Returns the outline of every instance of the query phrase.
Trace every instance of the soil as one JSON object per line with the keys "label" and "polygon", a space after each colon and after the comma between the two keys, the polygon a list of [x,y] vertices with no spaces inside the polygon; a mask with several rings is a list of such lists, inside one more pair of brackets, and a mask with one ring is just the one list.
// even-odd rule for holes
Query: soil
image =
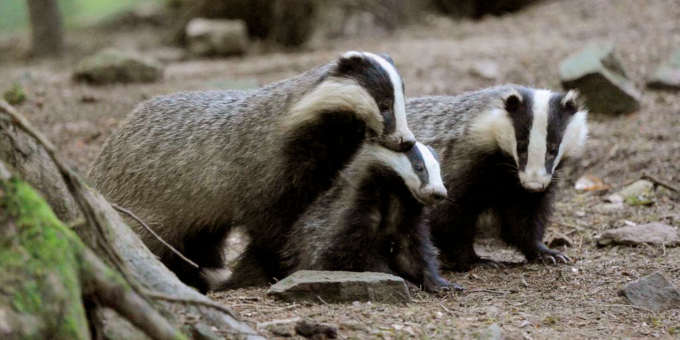
{"label": "soil", "polygon": [[[507,339],[630,338],[680,338],[680,309],[656,313],[633,307],[616,293],[628,282],[660,270],[678,286],[680,282],[680,248],[652,246],[599,248],[594,239],[604,230],[658,220],[676,227],[680,225],[680,204],[669,196],[659,195],[651,205],[605,209],[604,196],[647,174],[677,186],[680,181],[680,94],[644,90],[645,79],[680,45],[680,3],[676,0],[646,1],[643,6],[639,0],[573,0],[565,1],[546,1],[517,13],[500,17],[486,17],[478,21],[457,21],[433,15],[417,25],[376,40],[369,37],[322,42],[312,51],[247,56],[222,60],[177,61],[168,63],[163,83],[93,87],[72,82],[70,76],[76,61],[91,52],[110,45],[153,53],[163,47],[163,33],[156,28],[73,31],[67,32],[68,52],[62,58],[38,61],[23,58],[27,37],[0,35],[0,90],[7,90],[16,82],[24,84],[28,100],[18,107],[52,141],[82,174],[107,138],[138,102],[156,95],[179,91],[235,86],[254,82],[261,85],[297,74],[351,49],[387,52],[393,57],[407,85],[407,95],[456,94],[473,89],[509,82],[560,89],[557,73],[559,61],[589,44],[612,42],[629,78],[644,92],[640,112],[622,116],[590,114],[590,145],[584,157],[562,173],[563,181],[556,215],[548,230],[548,239],[557,231],[573,239],[572,247],[561,248],[577,262],[567,265],[521,264],[524,257],[495,240],[481,240],[476,247],[483,256],[519,264],[500,269],[479,267],[467,273],[444,273],[447,278],[467,287],[467,292],[431,294],[415,291],[409,305],[368,304],[286,304],[266,298],[264,289],[249,289],[213,294],[214,298],[230,306],[269,337],[294,330],[294,317],[337,326],[340,339],[390,339],[411,338],[430,339],[471,338],[496,322]],[[574,190],[574,182],[584,173],[600,177],[611,190],[581,194]],[[496,79],[484,79],[470,71],[479,62],[495,62],[499,70]],[[283,320],[273,327],[262,323]]]}

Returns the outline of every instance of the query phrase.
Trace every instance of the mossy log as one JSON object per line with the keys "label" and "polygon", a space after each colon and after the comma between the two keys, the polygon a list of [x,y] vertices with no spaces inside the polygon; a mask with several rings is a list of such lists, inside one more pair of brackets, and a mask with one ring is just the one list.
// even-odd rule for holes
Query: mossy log
{"label": "mossy log", "polygon": [[[23,116],[0,98],[0,161],[5,162],[9,168],[42,195],[50,206],[58,206],[61,213],[56,215],[67,225],[71,225],[72,237],[78,239],[86,251],[81,252],[78,258],[92,257],[98,259],[99,267],[95,272],[101,274],[104,266],[112,271],[143,300],[150,301],[153,308],[149,313],[162,315],[164,320],[191,338],[204,339],[206,328],[215,331],[215,339],[243,339],[256,340],[264,338],[239,319],[237,315],[224,306],[217,303],[184,284],[153,255],[104,198],[85,184],[78,174],[74,173],[57,154],[54,146],[30,126]],[[113,313],[102,311],[99,307],[111,307],[106,303],[107,299],[121,300],[115,295],[103,295],[94,300],[83,300],[90,325],[93,339],[133,339],[148,338],[149,332],[133,322],[129,322]],[[39,277],[39,284],[51,285],[50,280],[61,275]],[[2,335],[4,310],[0,309],[0,338],[5,339]],[[142,302],[132,299],[124,307],[134,306]],[[60,245],[69,251],[76,246],[66,243]],[[81,274],[82,262],[72,270]],[[0,286],[0,295],[4,292],[5,286]],[[5,271],[0,261],[0,271]],[[40,247],[32,251],[41,252]],[[54,319],[61,314],[53,314]]]}
{"label": "mossy log", "polygon": [[76,235],[59,221],[45,201],[27,184],[11,176],[0,162],[0,254],[0,269],[3,273],[0,279],[0,334],[3,339],[92,339],[88,314],[85,306],[95,303],[112,308],[147,334],[157,339],[187,339],[182,333],[176,330],[117,273],[106,265],[84,245]]}

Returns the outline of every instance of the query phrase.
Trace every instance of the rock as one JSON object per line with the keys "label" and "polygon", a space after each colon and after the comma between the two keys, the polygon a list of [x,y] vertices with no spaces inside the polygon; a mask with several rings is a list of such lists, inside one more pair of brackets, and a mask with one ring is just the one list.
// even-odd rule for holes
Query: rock
{"label": "rock", "polygon": [[410,301],[410,296],[404,280],[399,277],[383,273],[365,272],[323,271],[309,271],[303,270],[290,275],[272,286],[267,290],[267,295],[280,300],[291,302],[299,302],[304,301],[321,303],[321,299],[326,302],[333,303],[360,301],[371,301],[395,303],[405,303]]}
{"label": "rock", "polygon": [[654,89],[669,90],[680,91],[680,49],[675,51],[671,58],[663,65],[658,68],[647,83],[647,87]]}
{"label": "rock", "polygon": [[603,247],[610,244],[637,245],[644,243],[671,246],[675,246],[680,245],[680,237],[676,229],[663,223],[656,222],[635,226],[625,227],[606,231],[597,239],[597,243]]}
{"label": "rock", "polygon": [[333,339],[337,338],[337,328],[333,326],[321,324],[310,322],[306,320],[302,320],[296,325],[295,329],[297,334],[303,336],[307,338],[320,339]]}
{"label": "rock", "polygon": [[483,79],[492,80],[498,79],[500,75],[500,72],[498,64],[492,61],[480,61],[473,64],[469,71],[470,74]]}
{"label": "rock", "polygon": [[499,340],[503,339],[500,327],[496,324],[494,323],[487,328],[479,334],[478,333],[477,339],[480,340]]}
{"label": "rock", "polygon": [[196,18],[191,20],[186,27],[186,35],[188,44],[188,48],[191,54],[199,56],[220,55],[237,55],[245,53],[248,45],[248,34],[245,22],[241,20],[211,19]]}
{"label": "rock", "polygon": [[648,205],[653,203],[653,199],[655,196],[654,183],[646,180],[639,180],[625,187],[618,192],[607,197],[607,200],[612,203],[621,203],[625,202],[631,205]]}
{"label": "rock", "polygon": [[614,48],[610,45],[605,46],[595,46],[587,48],[565,59],[560,65],[560,79],[565,89],[578,89],[585,97],[587,106],[591,112],[622,114],[634,112],[639,109],[641,95],[632,82],[628,80],[619,61],[614,56]]}
{"label": "rock", "polygon": [[114,83],[139,83],[154,82],[160,80],[163,74],[163,68],[157,61],[131,52],[108,48],[82,60],[77,66],[73,76],[74,80],[86,82],[99,85]]}
{"label": "rock", "polygon": [[623,289],[619,292],[619,295],[626,297],[633,305],[649,309],[656,312],[661,312],[669,309],[680,308],[680,289],[667,280],[659,271],[650,275],[626,284]]}
{"label": "rock", "polygon": [[590,174],[585,174],[579,178],[576,182],[574,187],[578,191],[601,191],[608,190],[609,186],[604,183],[600,178]]}

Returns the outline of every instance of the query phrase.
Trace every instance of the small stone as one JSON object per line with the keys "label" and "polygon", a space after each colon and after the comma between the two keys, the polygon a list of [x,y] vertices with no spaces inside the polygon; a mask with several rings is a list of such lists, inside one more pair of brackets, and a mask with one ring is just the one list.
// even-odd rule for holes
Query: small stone
{"label": "small stone", "polygon": [[575,189],[578,191],[599,191],[608,190],[609,186],[605,184],[601,179],[593,175],[589,174],[585,174],[578,179],[575,184]]}
{"label": "small stone", "polygon": [[657,222],[642,225],[625,227],[606,231],[597,239],[597,243],[602,246],[613,244],[631,245],[648,244],[664,245],[670,247],[680,245],[680,237],[675,229],[668,225]]}
{"label": "small stone", "polygon": [[477,336],[477,340],[499,340],[503,339],[500,327],[496,324],[494,323],[488,327]]}
{"label": "small stone", "polygon": [[114,83],[145,83],[158,81],[162,78],[163,72],[163,68],[157,61],[137,54],[133,52],[125,51],[109,48],[101,51],[79,62],[73,75],[74,80],[98,85]]}
{"label": "small stone", "polygon": [[281,300],[291,302],[299,302],[304,301],[318,303],[322,300],[329,303],[347,303],[355,301],[373,301],[391,303],[405,303],[410,301],[410,295],[403,279],[393,275],[383,273],[367,272],[323,271],[311,271],[303,270],[295,273],[272,285],[267,291],[268,296]]}
{"label": "small stone", "polygon": [[188,44],[188,48],[191,54],[200,56],[217,55],[238,55],[246,52],[248,41],[248,36],[246,24],[243,20],[211,19],[196,18],[191,20],[186,27],[186,33]]}
{"label": "small stone", "polygon": [[639,110],[641,94],[632,82],[628,80],[619,61],[614,56],[614,49],[612,45],[605,45],[586,48],[562,61],[560,65],[560,79],[565,89],[577,89],[585,98],[586,104],[591,112],[622,114],[633,112]]}
{"label": "small stone", "polygon": [[302,320],[296,325],[295,329],[297,334],[308,338],[319,339],[333,339],[337,338],[337,328],[333,326],[329,325],[319,324],[307,321],[308,320]]}
{"label": "small stone", "polygon": [[499,78],[500,73],[498,64],[492,61],[480,61],[473,64],[468,72],[472,75],[483,79],[492,80]]}
{"label": "small stone", "polygon": [[660,66],[655,72],[647,83],[647,87],[654,89],[665,90],[680,91],[680,50],[676,50],[670,59],[665,64]]}
{"label": "small stone", "polygon": [[607,197],[607,200],[612,203],[621,203],[625,202],[631,205],[648,205],[652,203],[655,196],[654,185],[652,182],[645,180],[639,180],[625,187],[618,192]]}
{"label": "small stone", "polygon": [[680,308],[680,289],[667,280],[659,271],[650,275],[629,283],[625,285],[623,289],[619,292],[619,295],[626,297],[633,305],[649,309],[656,312],[660,312],[670,309]]}
{"label": "small stone", "polygon": [[623,209],[624,205],[621,199],[621,202],[615,203],[603,203],[593,206],[593,210],[596,212],[601,213],[605,213]]}

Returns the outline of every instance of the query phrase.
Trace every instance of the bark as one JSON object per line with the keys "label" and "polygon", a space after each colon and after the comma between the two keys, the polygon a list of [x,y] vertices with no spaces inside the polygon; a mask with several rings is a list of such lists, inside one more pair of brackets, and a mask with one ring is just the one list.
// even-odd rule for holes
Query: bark
{"label": "bark", "polygon": [[27,0],[32,32],[32,50],[34,55],[39,56],[51,56],[59,54],[62,50],[64,44],[62,20],[57,0]]}
{"label": "bark", "polygon": [[[59,157],[51,144],[36,132],[26,133],[31,127],[16,110],[0,99],[0,142],[4,140],[19,141],[34,152],[22,153],[21,149],[8,147],[3,143],[0,154],[0,161],[10,161],[17,169],[17,173],[38,174],[59,173],[61,177],[33,175],[24,178],[29,184],[39,188],[49,204],[64,205],[64,216],[81,216],[73,229],[80,239],[107,265],[123,277],[138,295],[147,300],[152,300],[154,308],[172,325],[183,330],[187,334],[191,336],[196,333],[196,327],[201,326],[215,327],[220,335],[229,339],[263,339],[260,335],[239,319],[237,315],[189,287],[185,285],[152,254],[103,197],[85,185],[77,174],[73,173]],[[110,318],[103,323],[105,327],[121,326],[126,323],[112,314],[102,313]],[[110,338],[114,338],[117,333],[120,339],[126,337],[120,329],[108,328],[103,332]],[[100,304],[106,305],[106,296],[99,296]],[[187,316],[199,316],[199,323]],[[140,303],[132,298],[128,298],[128,303]],[[11,119],[1,112],[8,113],[13,110]],[[46,186],[46,181],[56,181]]]}

